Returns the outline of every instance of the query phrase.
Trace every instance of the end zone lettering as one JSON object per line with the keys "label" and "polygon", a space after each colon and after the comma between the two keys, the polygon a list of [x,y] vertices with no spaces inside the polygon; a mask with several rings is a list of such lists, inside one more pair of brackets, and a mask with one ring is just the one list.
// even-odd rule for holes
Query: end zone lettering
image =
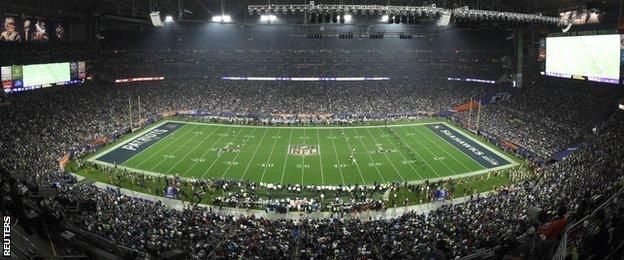
{"label": "end zone lettering", "polygon": [[498,166],[499,162],[495,159],[491,157],[486,155],[480,150],[476,147],[473,146],[456,135],[450,131],[446,129],[445,129],[441,131],[441,132],[446,135],[461,146],[465,147],[467,149],[471,152],[478,156],[482,157],[482,158],[493,166]]}
{"label": "end zone lettering", "polygon": [[11,255],[11,221],[10,216],[4,216],[3,219],[4,224],[3,225],[3,256],[6,257],[10,257]]}
{"label": "end zone lettering", "polygon": [[122,146],[122,148],[127,150],[136,151],[138,147],[139,147],[145,143],[149,142],[155,139],[158,139],[160,135],[168,132],[168,130],[162,129],[156,129],[152,131],[151,131],[143,136],[133,141]]}

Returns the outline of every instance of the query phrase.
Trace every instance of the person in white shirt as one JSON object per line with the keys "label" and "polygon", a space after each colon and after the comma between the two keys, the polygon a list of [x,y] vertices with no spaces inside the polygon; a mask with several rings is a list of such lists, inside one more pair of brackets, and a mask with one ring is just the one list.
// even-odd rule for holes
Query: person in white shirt
{"label": "person in white shirt", "polygon": [[0,41],[17,41],[17,42],[21,41],[21,36],[15,29],[15,19],[12,17],[7,17],[6,16],[4,25],[5,27],[5,31],[3,31],[0,35]]}

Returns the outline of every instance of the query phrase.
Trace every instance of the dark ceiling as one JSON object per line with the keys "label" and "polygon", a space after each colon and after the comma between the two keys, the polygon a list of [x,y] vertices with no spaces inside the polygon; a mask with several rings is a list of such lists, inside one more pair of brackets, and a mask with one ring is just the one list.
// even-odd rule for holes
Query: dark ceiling
{"label": "dark ceiling", "polygon": [[[137,19],[147,21],[148,15],[151,10],[159,10],[164,15],[173,15],[177,21],[179,16],[188,21],[207,21],[213,14],[217,15],[221,13],[221,9],[239,19],[243,19],[247,14],[247,6],[257,4],[302,4],[309,3],[309,0],[223,0],[223,4],[220,0],[78,0],[23,0],[9,1],[1,0],[0,9],[4,14],[22,15],[26,14],[68,19],[73,18],[80,19],[96,14]],[[314,4],[327,4],[400,5],[417,6],[435,4],[439,7],[454,8],[468,6],[472,9],[476,9],[533,13],[542,12],[553,15],[564,8],[572,8],[590,1],[568,0],[343,0],[339,1],[325,0],[316,0]],[[621,0],[612,1],[608,0],[603,0],[602,3],[611,2],[620,2]]]}

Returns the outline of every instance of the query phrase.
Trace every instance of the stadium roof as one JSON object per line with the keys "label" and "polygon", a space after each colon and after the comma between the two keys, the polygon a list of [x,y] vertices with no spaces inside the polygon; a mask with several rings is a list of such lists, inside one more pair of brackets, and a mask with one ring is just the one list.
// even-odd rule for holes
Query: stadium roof
{"label": "stadium roof", "polygon": [[[187,21],[207,21],[214,15],[220,15],[222,8],[228,14],[232,15],[237,20],[242,20],[247,14],[247,5],[276,4],[307,4],[311,0],[229,0],[225,1],[217,0],[91,0],[87,1],[61,0],[52,1],[46,0],[21,0],[19,1],[0,1],[0,8],[5,13],[17,15],[26,14],[35,14],[48,17],[57,16],[85,18],[90,14],[106,15],[110,17],[122,18],[121,21],[132,21],[132,19],[147,20],[150,11],[155,10],[160,11],[164,15],[172,15],[177,21],[180,16]],[[467,6],[471,9],[518,12],[529,13],[546,12],[554,15],[563,9],[577,7],[590,1],[568,0],[508,0],[504,1],[496,0],[340,0],[315,0],[314,4],[332,4],[399,5],[420,6],[434,4],[439,7],[452,8]],[[615,2],[618,0],[606,0],[602,3]]]}

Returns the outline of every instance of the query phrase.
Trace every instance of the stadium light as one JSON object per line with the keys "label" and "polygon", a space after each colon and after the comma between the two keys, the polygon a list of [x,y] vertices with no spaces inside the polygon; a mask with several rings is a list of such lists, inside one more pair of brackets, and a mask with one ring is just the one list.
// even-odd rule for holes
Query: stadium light
{"label": "stadium light", "polygon": [[171,15],[167,15],[165,18],[165,23],[173,23],[173,21],[174,21],[172,16]]}
{"label": "stadium light", "polygon": [[277,19],[276,15],[268,14],[270,15],[262,15],[260,16],[260,20],[263,22],[272,22],[277,20]]}
{"label": "stadium light", "polygon": [[230,16],[228,15],[221,15],[219,16],[213,16],[212,18],[212,22],[217,22],[224,23],[222,22],[228,23],[232,21]]}
{"label": "stadium light", "polygon": [[344,14],[344,19],[345,23],[350,23],[352,20],[352,15],[348,14]]}

